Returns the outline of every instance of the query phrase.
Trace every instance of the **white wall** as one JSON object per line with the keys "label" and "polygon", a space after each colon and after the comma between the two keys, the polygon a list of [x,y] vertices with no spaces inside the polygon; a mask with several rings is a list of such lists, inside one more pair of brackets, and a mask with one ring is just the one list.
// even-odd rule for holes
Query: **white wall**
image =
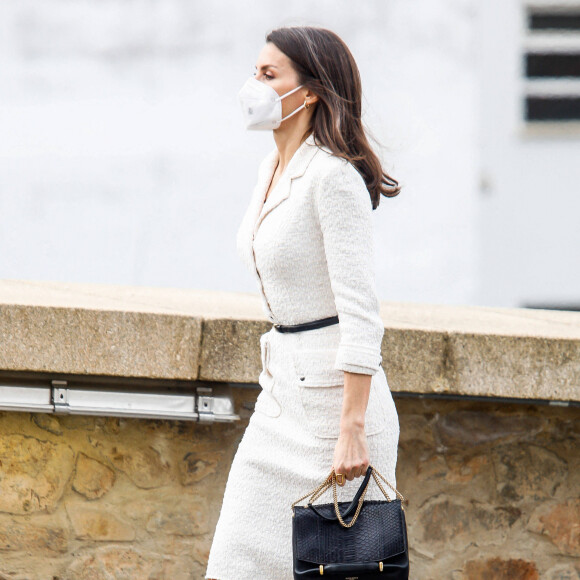
{"label": "white wall", "polygon": [[[491,0],[482,4],[480,27],[482,42],[482,81],[481,100],[483,113],[481,171],[487,185],[478,202],[481,285],[476,299],[490,305],[509,305],[520,306],[529,304],[580,305],[580,123],[563,132],[562,125],[546,123],[538,129],[527,127],[523,119],[525,31],[525,3],[518,0]],[[580,94],[580,81],[576,81],[577,94]],[[567,2],[578,7],[580,2]]]}
{"label": "white wall", "polygon": [[251,73],[267,30],[286,23],[328,26],[346,39],[362,71],[366,122],[385,147],[381,152],[387,170],[404,186],[399,197],[383,199],[376,215],[378,291],[382,300],[485,304],[490,296],[482,290],[477,240],[479,126],[478,3],[474,0],[393,0],[290,2],[260,0],[249,4],[229,1],[155,0],[128,3],[121,0],[37,1],[17,0],[0,2],[0,278],[36,279],[200,288],[257,292],[256,285],[235,254],[235,234],[253,187],[259,161],[275,145],[270,133],[245,132],[235,94]]}

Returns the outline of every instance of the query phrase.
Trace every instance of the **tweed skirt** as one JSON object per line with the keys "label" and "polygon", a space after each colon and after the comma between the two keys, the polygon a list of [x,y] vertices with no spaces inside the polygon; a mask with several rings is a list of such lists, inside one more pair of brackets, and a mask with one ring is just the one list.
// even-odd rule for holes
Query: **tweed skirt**
{"label": "tweed skirt", "polygon": [[[292,503],[322,483],[330,472],[339,431],[344,385],[344,371],[332,369],[340,338],[339,324],[295,333],[280,333],[273,328],[261,336],[262,371],[258,380],[261,387],[254,409],[231,464],[218,520],[211,545],[205,577],[221,580],[293,580],[292,539]],[[396,488],[395,473],[399,432],[398,416],[382,365],[372,379],[365,421],[370,463]],[[356,478],[337,488],[338,501],[351,501],[363,478]],[[364,499],[386,499],[372,477]],[[333,496],[331,487],[315,503],[332,503]],[[392,498],[396,495],[383,485]],[[298,505],[306,505],[307,498]]]}

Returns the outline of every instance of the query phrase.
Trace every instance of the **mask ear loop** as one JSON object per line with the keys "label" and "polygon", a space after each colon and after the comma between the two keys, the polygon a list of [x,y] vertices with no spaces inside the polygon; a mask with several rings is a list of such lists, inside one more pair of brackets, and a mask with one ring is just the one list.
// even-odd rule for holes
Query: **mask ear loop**
{"label": "mask ear loop", "polygon": [[289,91],[283,95],[278,97],[276,100],[280,100],[291,94],[295,92],[299,89],[304,85],[300,85],[295,88]]}
{"label": "mask ear loop", "polygon": [[[300,111],[301,110],[305,108],[305,103],[304,103],[287,116],[281,119],[280,123],[284,121]],[[299,86],[295,88],[281,96],[279,96],[277,100],[281,100],[287,96],[295,92],[303,86],[304,85],[299,85]]]}
{"label": "mask ear loop", "polygon": [[281,122],[291,117],[295,114],[299,112],[300,110],[305,108],[305,104],[302,104],[302,105],[289,114],[285,117],[281,119]]}

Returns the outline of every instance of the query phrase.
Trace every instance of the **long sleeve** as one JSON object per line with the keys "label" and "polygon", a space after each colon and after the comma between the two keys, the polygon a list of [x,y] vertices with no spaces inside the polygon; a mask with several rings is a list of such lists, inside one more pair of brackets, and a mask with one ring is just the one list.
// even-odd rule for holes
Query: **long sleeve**
{"label": "long sleeve", "polygon": [[384,332],[384,327],[380,314],[380,305],[376,291],[374,265],[374,244],[371,199],[363,179],[354,166],[345,160],[341,160],[320,181],[315,190],[315,203],[322,234],[330,281],[340,324],[340,341],[335,364],[335,369],[372,375],[378,371],[381,361],[381,345]]}

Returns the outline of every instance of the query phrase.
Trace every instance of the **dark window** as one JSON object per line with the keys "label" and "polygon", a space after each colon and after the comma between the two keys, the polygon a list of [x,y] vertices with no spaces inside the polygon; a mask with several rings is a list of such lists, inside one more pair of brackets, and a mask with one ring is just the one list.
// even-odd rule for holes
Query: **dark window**
{"label": "dark window", "polygon": [[528,28],[531,30],[580,30],[580,12],[536,13],[531,12],[528,16]]}
{"label": "dark window", "polygon": [[[557,122],[580,121],[580,51],[578,47],[580,40],[580,9],[557,8],[545,6],[539,7],[528,7],[527,16],[527,36],[530,41],[530,47],[524,54],[523,69],[526,81],[526,93],[523,97],[524,103],[523,109],[525,120],[529,122],[539,122],[546,121]],[[536,38],[550,39],[547,49],[540,48],[544,42],[539,45],[535,42]]]}
{"label": "dark window", "polygon": [[580,120],[580,97],[532,97],[528,96],[525,100],[525,114],[526,120],[533,121],[539,120],[544,121],[555,121]]}
{"label": "dark window", "polygon": [[575,77],[580,78],[580,53],[546,53],[542,54],[532,53],[525,54],[525,73],[528,78],[541,77],[550,77],[554,78],[571,77]]}

